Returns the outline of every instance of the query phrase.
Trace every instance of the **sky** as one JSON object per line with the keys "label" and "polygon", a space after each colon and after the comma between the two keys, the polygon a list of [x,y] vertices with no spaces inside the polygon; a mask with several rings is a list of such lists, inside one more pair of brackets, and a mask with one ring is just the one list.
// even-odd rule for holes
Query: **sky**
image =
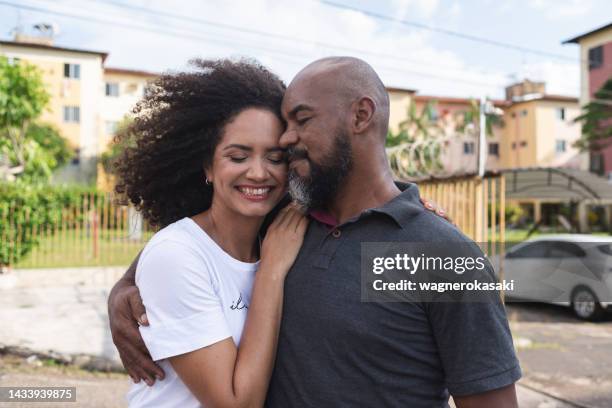
{"label": "sky", "polygon": [[[421,95],[503,98],[505,86],[525,78],[546,82],[546,93],[574,96],[580,95],[580,66],[579,47],[573,44],[561,45],[562,41],[610,23],[612,19],[612,1],[606,0],[306,0],[229,0],[223,1],[96,0],[0,0],[0,39],[11,40],[16,27],[30,33],[33,25],[42,22],[55,24],[59,28],[54,45],[66,47],[109,52],[106,66],[159,72],[188,69],[188,61],[193,58],[249,57],[257,59],[289,82],[297,72],[311,61],[330,55],[350,55],[364,59],[372,65],[387,86],[415,90]],[[465,36],[477,37],[485,41],[469,40]],[[486,41],[506,44],[495,47]]]}

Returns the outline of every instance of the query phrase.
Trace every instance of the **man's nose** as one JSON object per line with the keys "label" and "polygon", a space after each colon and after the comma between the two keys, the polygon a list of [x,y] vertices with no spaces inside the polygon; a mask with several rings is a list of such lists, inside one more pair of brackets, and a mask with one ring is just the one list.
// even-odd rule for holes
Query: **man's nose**
{"label": "man's nose", "polygon": [[279,142],[280,147],[285,149],[296,144],[297,144],[299,137],[298,139],[297,131],[293,130],[286,130],[281,136]]}

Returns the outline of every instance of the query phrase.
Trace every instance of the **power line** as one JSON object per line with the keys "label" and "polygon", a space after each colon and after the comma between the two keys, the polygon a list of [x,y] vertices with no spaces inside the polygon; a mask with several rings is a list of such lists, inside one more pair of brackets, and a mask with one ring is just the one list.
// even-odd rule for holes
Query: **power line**
{"label": "power line", "polygon": [[[111,5],[117,7],[137,11],[158,17],[165,17],[182,21],[186,21],[202,25],[206,25],[234,31],[294,42],[325,48],[340,50],[383,58],[388,58],[400,61],[404,61],[422,66],[430,66],[445,70],[451,70],[459,72],[464,71],[460,68],[442,67],[438,64],[425,62],[396,55],[365,50],[344,46],[290,36],[267,32],[209,20],[208,19],[196,18],[175,13],[166,12],[161,10],[127,4],[112,0],[89,0],[89,1],[98,3]],[[499,74],[489,71],[481,70],[480,72],[484,74]]]}
{"label": "power line", "polygon": [[[96,17],[92,17],[56,11],[28,5],[23,5],[15,4],[4,1],[0,1],[0,5],[3,5],[16,8],[70,18],[107,25],[109,24],[118,27],[152,32],[156,34],[162,33],[167,35],[195,40],[210,39],[209,37],[178,32],[160,28],[154,28],[143,26],[139,26],[122,22],[109,20]],[[381,67],[379,68],[400,72],[409,72],[415,75],[444,81],[461,82],[487,87],[501,87],[504,85],[467,80],[460,78],[454,78],[417,71],[411,71],[402,69],[395,67]],[[276,54],[303,58],[303,55],[292,54],[249,44],[252,47]],[[240,43],[239,41],[226,39],[225,43],[229,42]]]}
{"label": "power line", "polygon": [[431,26],[418,22],[400,19],[351,6],[339,3],[329,0],[312,0],[331,7],[358,12],[377,19],[414,27],[455,37],[475,42],[483,43],[489,45],[513,50],[536,55],[549,57],[571,61],[580,61],[585,63],[586,61],[563,55],[534,49],[519,45],[513,44],[476,36],[442,28]]}

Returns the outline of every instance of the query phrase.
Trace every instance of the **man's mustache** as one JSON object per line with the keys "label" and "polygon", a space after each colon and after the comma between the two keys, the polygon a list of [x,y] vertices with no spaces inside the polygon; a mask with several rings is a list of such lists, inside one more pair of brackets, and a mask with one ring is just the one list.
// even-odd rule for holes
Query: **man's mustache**
{"label": "man's mustache", "polygon": [[306,150],[298,148],[288,148],[287,151],[287,157],[289,161],[303,159],[308,159],[308,154]]}

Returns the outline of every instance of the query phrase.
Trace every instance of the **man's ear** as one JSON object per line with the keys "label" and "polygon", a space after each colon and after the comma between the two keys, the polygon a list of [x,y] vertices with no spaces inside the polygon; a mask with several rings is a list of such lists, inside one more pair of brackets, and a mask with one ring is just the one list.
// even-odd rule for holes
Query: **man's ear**
{"label": "man's ear", "polygon": [[353,121],[353,129],[356,134],[363,133],[371,125],[373,121],[374,115],[377,109],[376,104],[372,98],[364,96],[354,103],[353,108],[353,114],[354,112]]}

